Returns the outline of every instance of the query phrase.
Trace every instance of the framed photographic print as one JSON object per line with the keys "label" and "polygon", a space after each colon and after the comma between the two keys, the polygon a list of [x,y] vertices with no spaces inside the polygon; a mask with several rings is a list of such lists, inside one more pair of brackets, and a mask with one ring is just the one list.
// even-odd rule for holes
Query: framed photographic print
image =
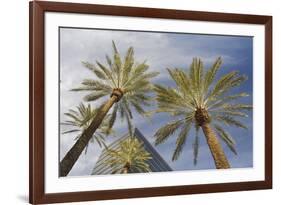
{"label": "framed photographic print", "polygon": [[263,189],[271,189],[272,183],[272,16],[266,16],[160,9],[33,1],[30,5],[30,203],[48,203],[189,194],[246,190]]}

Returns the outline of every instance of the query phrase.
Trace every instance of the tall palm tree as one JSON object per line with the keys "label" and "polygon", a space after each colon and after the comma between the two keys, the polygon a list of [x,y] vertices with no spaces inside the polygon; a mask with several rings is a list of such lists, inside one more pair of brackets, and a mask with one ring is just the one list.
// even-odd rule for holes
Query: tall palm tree
{"label": "tall palm tree", "polygon": [[148,93],[154,90],[150,80],[158,74],[157,72],[148,72],[149,66],[144,62],[139,64],[134,61],[134,50],[131,46],[127,51],[125,58],[122,60],[114,42],[113,43],[113,60],[108,56],[106,55],[107,66],[96,60],[96,65],[87,62],[83,62],[83,65],[91,71],[95,77],[91,79],[86,79],[82,81],[82,86],[72,90],[75,91],[81,91],[90,92],[84,98],[85,101],[95,101],[105,97],[109,97],[106,102],[101,105],[98,111],[98,115],[93,118],[89,126],[66,155],[60,163],[61,169],[61,176],[66,176],[69,172],[85,147],[93,134],[100,125],[111,108],[113,108],[109,121],[108,130],[112,128],[116,120],[117,114],[118,112],[121,119],[126,119],[130,133],[133,134],[133,127],[131,121],[133,117],[131,109],[135,109],[137,113],[143,116],[147,114],[142,106],[149,106],[152,98]]}
{"label": "tall palm tree", "polygon": [[149,164],[146,162],[151,158],[150,153],[149,153],[144,149],[143,145],[137,138],[133,137],[129,137],[124,140],[120,141],[116,148],[112,149],[113,148],[108,148],[106,152],[107,152],[108,158],[105,162],[104,165],[105,166],[109,165],[112,169],[112,174],[123,174],[137,171],[138,172],[150,172]]}
{"label": "tall palm tree", "polygon": [[[80,103],[80,105],[76,107],[77,109],[78,110],[71,109],[66,113],[65,114],[67,117],[69,119],[62,123],[61,124],[71,128],[66,131],[62,132],[62,134],[75,133],[77,134],[75,140],[77,140],[81,137],[83,132],[87,129],[90,124],[91,120],[97,113],[97,109],[92,108],[90,104],[89,103],[86,107],[84,103]],[[105,145],[105,137],[108,133],[109,132],[108,127],[108,117],[110,116],[107,116],[107,120],[105,120],[93,135],[89,142],[93,143],[97,142],[100,147],[101,147]],[[85,154],[87,153],[88,143],[85,150]]]}
{"label": "tall palm tree", "polygon": [[221,138],[236,155],[235,142],[229,133],[227,132],[222,124],[229,126],[235,126],[239,128],[248,128],[236,117],[247,117],[245,111],[253,109],[251,105],[238,103],[237,100],[248,95],[244,92],[233,94],[229,92],[233,88],[238,86],[246,80],[246,76],[240,75],[237,71],[233,71],[215,80],[216,75],[222,63],[221,57],[217,59],[210,69],[205,70],[202,62],[199,58],[194,58],[189,70],[175,69],[168,69],[169,74],[175,83],[177,88],[165,87],[158,85],[154,86],[157,94],[158,109],[157,112],[165,112],[174,117],[174,120],[160,128],[155,134],[156,140],[155,145],[162,143],[176,132],[178,132],[178,136],[176,142],[176,146],[171,160],[177,160],[185,144],[190,129],[194,126],[196,133],[195,140],[193,144],[194,152],[194,163],[196,165],[199,145],[199,140],[198,131],[202,128],[204,134],[215,163],[216,168],[221,169],[230,168],[230,165],[225,155],[217,136]]}

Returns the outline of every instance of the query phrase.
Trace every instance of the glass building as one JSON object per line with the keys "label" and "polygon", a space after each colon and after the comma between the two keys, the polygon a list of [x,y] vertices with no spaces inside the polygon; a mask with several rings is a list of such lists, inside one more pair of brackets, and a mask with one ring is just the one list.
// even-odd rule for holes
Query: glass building
{"label": "glass building", "polygon": [[[134,134],[135,137],[142,143],[145,150],[150,153],[151,157],[152,158],[147,161],[149,165],[152,172],[172,171],[172,169],[160,155],[150,143],[142,134],[136,127]],[[99,157],[99,158],[96,163],[94,169],[93,167],[92,175],[102,175],[111,174],[113,171],[109,164],[105,166],[104,161],[108,159],[108,157],[105,149],[104,149]],[[126,135],[120,138],[109,145],[108,148],[113,149],[117,147],[120,141],[122,141],[128,138],[129,136],[127,133]],[[139,171],[135,170],[134,170],[130,172],[136,173]]]}

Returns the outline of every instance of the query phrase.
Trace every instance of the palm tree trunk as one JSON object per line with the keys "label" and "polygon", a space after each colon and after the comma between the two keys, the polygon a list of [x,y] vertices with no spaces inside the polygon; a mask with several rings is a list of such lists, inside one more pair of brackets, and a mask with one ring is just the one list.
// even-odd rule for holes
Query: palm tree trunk
{"label": "palm tree trunk", "polygon": [[123,174],[127,174],[129,171],[130,167],[129,163],[126,163],[123,168],[121,173]]}
{"label": "palm tree trunk", "polygon": [[70,171],[82,152],[88,143],[92,136],[100,125],[110,109],[113,105],[114,103],[118,101],[118,97],[116,95],[112,95],[110,99],[103,105],[101,107],[98,113],[92,121],[88,128],[86,129],[82,135],[68,152],[60,163],[60,168],[59,173],[60,171],[60,176],[66,176]]}
{"label": "palm tree trunk", "polygon": [[219,141],[216,136],[209,123],[205,123],[202,125],[202,129],[205,135],[207,142],[208,145],[214,160],[217,169],[225,169],[230,168],[230,165],[227,159]]}
{"label": "palm tree trunk", "polygon": [[128,172],[128,168],[124,167],[122,171],[123,174],[127,174]]}
{"label": "palm tree trunk", "polygon": [[123,174],[127,174],[129,171],[131,166],[129,162],[125,162],[127,163],[123,166],[121,173]]}

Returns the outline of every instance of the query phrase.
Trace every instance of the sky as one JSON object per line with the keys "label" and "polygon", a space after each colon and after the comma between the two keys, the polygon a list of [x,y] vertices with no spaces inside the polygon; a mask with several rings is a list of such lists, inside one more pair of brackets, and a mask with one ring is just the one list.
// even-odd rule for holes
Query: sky
{"label": "sky", "polygon": [[[135,60],[140,63],[145,60],[149,66],[150,71],[158,71],[161,73],[151,81],[151,82],[168,86],[176,86],[168,75],[167,68],[176,68],[188,69],[193,57],[198,57],[202,59],[205,67],[207,70],[218,57],[222,57],[223,63],[216,79],[229,72],[236,70],[243,74],[247,75],[248,80],[239,87],[231,90],[230,94],[242,92],[247,92],[250,96],[239,101],[243,103],[252,104],[253,95],[252,80],[253,62],[252,64],[253,44],[252,37],[246,36],[235,36],[207,35],[180,33],[166,33],[154,32],[107,30],[72,28],[59,28],[60,42],[60,64],[59,68],[60,76],[60,121],[63,122],[68,119],[64,114],[70,109],[75,109],[83,100],[86,92],[75,92],[69,91],[73,88],[79,87],[83,79],[88,78],[96,79],[94,75],[82,65],[81,61],[87,61],[93,63],[97,60],[105,64],[105,54],[112,55],[112,41],[113,39],[122,57],[130,46],[134,46],[135,56]],[[193,165],[193,151],[192,146],[195,134],[192,130],[189,134],[185,147],[178,160],[171,162],[172,155],[175,145],[177,135],[173,135],[164,143],[155,147],[153,136],[157,129],[166,124],[170,119],[168,114],[164,113],[155,114],[149,120],[140,116],[133,110],[133,120],[134,126],[138,128],[147,139],[167,162],[173,170],[181,171],[186,170],[215,169],[214,162],[202,131],[199,132],[200,142],[198,161],[196,166]],[[241,129],[234,127],[225,127],[236,141],[236,149],[239,155],[234,155],[222,141],[221,143],[232,168],[244,168],[253,166],[253,143],[252,112],[248,112],[249,117],[240,120],[248,126],[247,130]],[[90,143],[88,148],[87,155],[83,152],[70,172],[68,176],[77,176],[90,175],[95,164],[102,150],[96,143],[92,144]],[[72,133],[60,135],[60,160],[75,143],[75,134]],[[110,136],[105,139],[108,145],[128,132],[127,127],[127,123],[117,120],[114,126],[115,136]],[[94,107],[98,107],[105,99],[90,103]],[[61,125],[60,128],[61,133],[71,128]],[[156,108],[154,105],[146,109],[151,110]]]}

